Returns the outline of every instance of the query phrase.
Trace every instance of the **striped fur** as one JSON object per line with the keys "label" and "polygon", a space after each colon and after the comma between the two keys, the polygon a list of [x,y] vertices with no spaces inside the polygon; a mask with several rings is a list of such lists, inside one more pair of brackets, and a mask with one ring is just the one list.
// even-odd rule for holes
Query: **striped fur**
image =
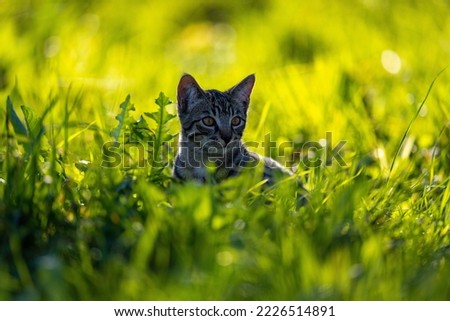
{"label": "striped fur", "polygon": [[[234,87],[224,92],[216,90],[203,90],[191,75],[185,74],[180,80],[177,93],[178,105],[178,113],[182,128],[180,135],[179,144],[173,171],[173,176],[181,180],[193,180],[202,182],[211,181],[217,182],[238,174],[242,168],[255,166],[259,162],[263,162],[264,166],[263,179],[267,179],[268,183],[272,184],[278,175],[293,175],[290,171],[272,159],[248,151],[241,141],[245,128],[251,92],[255,82],[255,76],[251,74]],[[207,169],[215,168],[211,171]]]}

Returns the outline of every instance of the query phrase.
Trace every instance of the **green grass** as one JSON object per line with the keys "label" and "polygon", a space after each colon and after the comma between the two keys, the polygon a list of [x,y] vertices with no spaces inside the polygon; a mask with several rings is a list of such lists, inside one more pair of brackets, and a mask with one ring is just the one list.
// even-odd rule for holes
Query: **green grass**
{"label": "green grass", "polygon": [[[0,300],[450,300],[450,134],[449,71],[450,53],[448,38],[450,9],[448,1],[284,1],[200,1],[195,5],[188,1],[96,1],[89,4],[81,1],[19,0],[0,5],[0,232]],[[346,140],[342,153],[345,165],[334,160],[330,165],[312,166],[297,159],[297,174],[309,191],[309,204],[298,209],[294,192],[287,181],[263,191],[257,176],[249,172],[218,185],[178,184],[169,177],[179,123],[175,116],[176,85],[183,71],[193,74],[203,87],[226,89],[254,71],[257,79],[252,99],[245,141],[260,142],[252,149],[264,154],[263,142],[268,133],[278,143],[293,142],[284,154],[275,150],[272,156],[286,162],[308,142],[322,142],[331,133],[333,147]],[[315,159],[325,161],[326,149],[315,150]],[[111,163],[113,155],[121,157],[120,165]]]}

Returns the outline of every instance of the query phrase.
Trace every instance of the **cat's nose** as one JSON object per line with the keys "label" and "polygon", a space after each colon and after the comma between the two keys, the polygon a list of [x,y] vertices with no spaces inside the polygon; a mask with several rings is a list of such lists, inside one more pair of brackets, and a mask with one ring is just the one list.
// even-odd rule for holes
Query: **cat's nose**
{"label": "cat's nose", "polygon": [[232,138],[232,134],[231,130],[224,130],[222,131],[221,132],[221,137],[225,144],[226,146],[230,142]]}

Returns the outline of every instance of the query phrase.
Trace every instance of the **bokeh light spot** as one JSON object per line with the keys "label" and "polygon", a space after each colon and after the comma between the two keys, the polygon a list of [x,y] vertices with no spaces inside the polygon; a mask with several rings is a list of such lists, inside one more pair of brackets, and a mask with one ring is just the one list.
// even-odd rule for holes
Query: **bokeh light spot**
{"label": "bokeh light spot", "polygon": [[392,74],[398,74],[401,69],[402,63],[400,58],[398,54],[395,52],[391,50],[384,50],[382,53],[381,58],[381,62],[384,69],[388,72]]}
{"label": "bokeh light spot", "polygon": [[54,57],[59,53],[61,46],[59,37],[55,36],[52,36],[47,39],[44,46],[44,55],[46,58],[50,58]]}
{"label": "bokeh light spot", "polygon": [[217,263],[221,266],[227,266],[232,264],[234,260],[232,253],[231,253],[228,251],[222,251],[218,253],[217,252],[216,259]]}

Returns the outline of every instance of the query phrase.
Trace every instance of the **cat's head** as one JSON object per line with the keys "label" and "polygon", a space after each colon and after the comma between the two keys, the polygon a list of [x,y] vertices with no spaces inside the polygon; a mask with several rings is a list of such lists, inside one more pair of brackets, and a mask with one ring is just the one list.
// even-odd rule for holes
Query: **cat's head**
{"label": "cat's head", "polygon": [[230,89],[225,91],[211,90],[203,90],[192,76],[188,74],[184,74],[179,81],[177,94],[178,106],[178,113],[182,127],[182,132],[185,137],[202,143],[209,142],[213,142],[224,147],[235,142],[240,141],[245,128],[251,92],[254,85],[255,79],[255,75],[249,75],[239,83]]}

